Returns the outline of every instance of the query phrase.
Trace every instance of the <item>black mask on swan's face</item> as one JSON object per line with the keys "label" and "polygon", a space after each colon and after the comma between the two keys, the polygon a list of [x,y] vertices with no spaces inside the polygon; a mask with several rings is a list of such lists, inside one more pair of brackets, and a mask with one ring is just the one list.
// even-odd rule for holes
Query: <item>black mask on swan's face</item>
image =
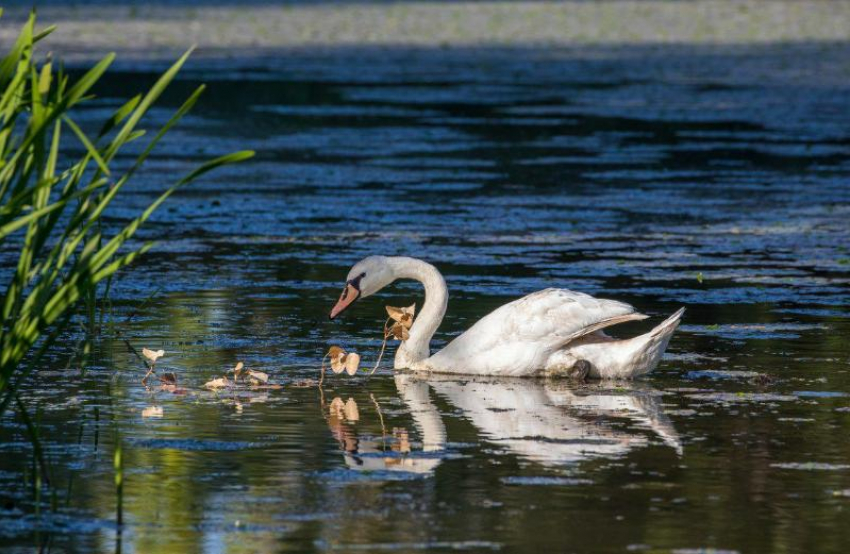
{"label": "black mask on swan's face", "polygon": [[372,295],[395,280],[391,265],[388,259],[382,256],[370,256],[357,263],[350,271],[343,291],[338,301],[331,311],[329,317],[333,319],[349,307],[358,299]]}
{"label": "black mask on swan's face", "polygon": [[338,301],[329,314],[329,318],[333,319],[341,313],[357,300],[361,295],[360,283],[365,275],[364,273],[351,280],[347,281],[345,286]]}

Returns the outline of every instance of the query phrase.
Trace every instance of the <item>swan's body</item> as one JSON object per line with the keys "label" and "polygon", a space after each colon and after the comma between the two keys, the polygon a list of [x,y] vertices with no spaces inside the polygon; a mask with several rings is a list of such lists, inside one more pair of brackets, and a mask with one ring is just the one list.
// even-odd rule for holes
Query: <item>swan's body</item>
{"label": "swan's body", "polygon": [[657,365],[684,310],[680,310],[649,333],[629,340],[616,340],[606,336],[600,329],[619,323],[647,318],[623,302],[595,298],[586,294],[563,289],[545,289],[506,304],[487,315],[437,353],[430,355],[429,343],[446,313],[448,293],[443,277],[434,266],[415,258],[371,256],[356,264],[349,274],[346,289],[330,315],[334,317],[361,296],[369,296],[396,280],[407,278],[420,281],[424,285],[426,298],[424,305],[409,331],[409,338],[403,341],[396,354],[395,368],[424,372],[511,376],[589,376],[597,378],[632,378],[649,372]]}

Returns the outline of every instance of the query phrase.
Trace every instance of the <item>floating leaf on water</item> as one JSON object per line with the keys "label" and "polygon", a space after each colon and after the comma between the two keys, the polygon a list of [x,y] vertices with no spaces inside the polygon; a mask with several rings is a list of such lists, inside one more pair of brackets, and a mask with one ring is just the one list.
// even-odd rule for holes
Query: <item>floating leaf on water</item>
{"label": "floating leaf on water", "polygon": [[702,284],[704,280],[704,277],[702,272],[698,272],[696,276],[696,278],[699,284]]}
{"label": "floating leaf on water", "polygon": [[150,418],[154,417],[159,418],[163,417],[163,408],[160,406],[150,406],[144,409],[143,409],[141,414],[143,418]]}
{"label": "floating leaf on water", "polygon": [[350,353],[345,359],[346,372],[349,376],[353,376],[357,371],[359,367],[360,361],[360,355],[356,353]]}
{"label": "floating leaf on water", "polygon": [[332,371],[336,374],[346,371],[348,375],[353,375],[358,371],[360,360],[360,355],[356,353],[347,353],[339,347],[334,346],[329,349],[328,355]]}
{"label": "floating leaf on water", "polygon": [[259,371],[248,369],[247,373],[253,384],[267,384],[269,380],[268,374]]}
{"label": "floating leaf on water", "polygon": [[176,385],[177,381],[176,374],[172,372],[167,372],[159,375],[159,379],[162,384],[167,385]]}
{"label": "floating leaf on water", "polygon": [[157,360],[165,355],[165,351],[161,349],[156,351],[153,351],[147,348],[143,348],[142,351],[143,356],[151,362],[155,364]]}
{"label": "floating leaf on water", "polygon": [[331,346],[327,352],[326,357],[330,359],[333,365],[334,360],[338,360],[342,358],[346,353],[341,347],[335,346]]}
{"label": "floating leaf on water", "polygon": [[225,376],[220,378],[216,378],[211,380],[204,384],[204,388],[217,389],[230,386],[231,382]]}

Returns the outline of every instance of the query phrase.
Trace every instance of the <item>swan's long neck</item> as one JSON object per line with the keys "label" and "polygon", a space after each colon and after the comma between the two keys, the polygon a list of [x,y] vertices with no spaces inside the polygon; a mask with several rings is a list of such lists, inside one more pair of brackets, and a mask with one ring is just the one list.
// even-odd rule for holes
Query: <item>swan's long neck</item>
{"label": "swan's long neck", "polygon": [[418,311],[413,324],[409,332],[409,338],[401,344],[396,353],[394,365],[396,369],[408,368],[430,356],[429,343],[438,328],[446,312],[448,299],[448,291],[443,277],[435,267],[423,261],[406,257],[388,258],[397,279],[413,279],[422,283],[425,290],[425,301],[422,309]]}

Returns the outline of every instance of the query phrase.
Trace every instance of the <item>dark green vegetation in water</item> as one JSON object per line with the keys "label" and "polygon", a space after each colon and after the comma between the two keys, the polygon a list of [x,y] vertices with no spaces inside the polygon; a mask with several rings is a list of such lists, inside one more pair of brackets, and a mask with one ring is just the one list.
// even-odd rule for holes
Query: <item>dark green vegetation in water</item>
{"label": "dark green vegetation in water", "polygon": [[[21,394],[34,411],[57,491],[55,512],[44,494],[36,505],[24,423],[7,413],[0,434],[0,544],[12,551],[31,544],[64,551],[180,552],[383,551],[697,552],[703,549],[744,552],[841,552],[850,541],[850,364],[848,286],[850,279],[850,93],[841,46],[785,46],[659,49],[631,47],[545,52],[533,49],[286,52],[273,59],[195,62],[162,99],[169,109],[202,81],[214,89],[150,159],[109,223],[116,225],[152,201],[163,179],[214,153],[247,147],[259,151],[256,160],[219,172],[177,195],[139,234],[162,243],[112,286],[113,320],[132,345],[167,351],[156,367],[176,373],[186,395],[142,388],[144,369],[121,340],[105,333],[95,345],[85,374],[67,363],[74,336],[60,342]],[[626,301],[659,318],[685,304],[689,310],[660,367],[642,382],[577,385],[556,382],[441,379],[422,381],[381,370],[371,379],[329,376],[323,394],[309,386],[330,343],[361,353],[368,368],[378,351],[385,306],[422,302],[417,285],[405,284],[361,303],[337,323],[326,319],[351,263],[374,253],[422,257],[443,270],[450,290],[449,309],[435,348],[501,303],[547,286],[561,286]],[[136,65],[104,77],[80,121],[101,119],[154,79],[159,67]],[[239,362],[269,374],[282,390],[201,393],[201,385]],[[116,543],[116,429],[121,441],[124,529]],[[614,330],[625,335],[648,329],[655,320]],[[153,291],[162,289],[136,316],[123,323]]]}
{"label": "dark green vegetation in water", "polygon": [[[210,170],[251,157],[252,152],[239,152],[217,158],[199,166],[163,193],[114,235],[105,234],[100,221],[106,209],[145,161],[164,134],[192,108],[205,87],[201,84],[163,125],[122,173],[109,168],[121,149],[145,136],[145,130],[136,127],[188,58],[188,52],[159,77],[147,93],[134,96],[105,118],[93,139],[75,123],[72,112],[93,97],[90,92],[115,58],[110,54],[73,82],[62,69],[54,72],[52,60],[37,63],[34,49],[54,28],[36,31],[34,14],[29,17],[12,48],[0,62],[0,249],[17,254],[14,270],[5,273],[8,283],[3,293],[0,320],[0,416],[14,399],[19,410],[26,410],[17,393],[68,324],[75,306],[85,300],[88,318],[85,332],[90,336],[97,333],[96,306],[107,299],[112,276],[151,248],[151,242],[128,250],[125,246],[144,222],[174,192]],[[73,134],[86,151],[68,163],[63,133]],[[35,433],[26,414],[22,414],[33,442]],[[103,300],[98,298],[98,284],[106,283]]]}

